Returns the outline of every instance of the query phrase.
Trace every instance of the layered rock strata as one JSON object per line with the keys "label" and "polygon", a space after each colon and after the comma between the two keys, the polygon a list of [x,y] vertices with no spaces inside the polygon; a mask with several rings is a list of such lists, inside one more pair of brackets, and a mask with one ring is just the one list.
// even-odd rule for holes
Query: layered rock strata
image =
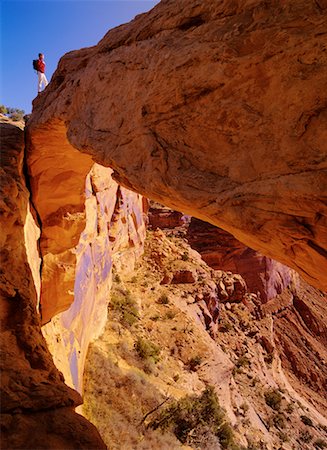
{"label": "layered rock strata", "polygon": [[106,449],[95,427],[74,411],[74,407],[82,403],[80,395],[65,385],[62,374],[55,367],[41,332],[39,317],[37,313],[37,295],[25,248],[24,227],[28,210],[29,193],[26,187],[23,173],[24,141],[23,125],[14,124],[2,117],[0,122],[1,138],[1,190],[0,194],[1,210],[1,260],[0,283],[1,309],[1,447],[11,449],[43,449],[47,448],[68,449],[78,448],[85,449]]}
{"label": "layered rock strata", "polygon": [[255,293],[259,293],[261,302],[267,302],[283,292],[290,284],[295,275],[294,271],[282,264],[265,256],[246,246],[236,239],[230,234],[219,228],[194,218],[193,217],[187,229],[187,238],[193,248],[199,252],[208,265],[214,269],[229,271],[240,274],[245,280],[249,291]]}
{"label": "layered rock strata", "polygon": [[[128,24],[109,31],[97,46],[69,53],[62,58],[49,86],[34,102],[34,110],[29,129],[32,145],[39,150],[44,134],[49,148],[66,146],[66,134],[70,143],[83,154],[81,161],[87,161],[87,153],[98,163],[115,168],[115,178],[121,184],[171,207],[219,226],[249,246],[296,269],[311,283],[323,289],[327,286],[326,269],[326,192],[327,56],[326,47],[327,9],[325,2],[298,0],[266,2],[247,0],[228,1],[166,0]],[[77,170],[73,162],[65,171]]]}

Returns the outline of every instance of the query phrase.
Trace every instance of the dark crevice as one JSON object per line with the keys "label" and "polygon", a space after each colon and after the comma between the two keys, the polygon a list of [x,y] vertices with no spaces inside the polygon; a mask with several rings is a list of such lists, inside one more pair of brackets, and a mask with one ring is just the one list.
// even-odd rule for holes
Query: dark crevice
{"label": "dark crevice", "polygon": [[200,26],[204,24],[205,22],[204,18],[200,15],[194,17],[188,18],[181,24],[177,27],[178,29],[182,31],[186,31],[190,29],[191,28],[195,28]]}

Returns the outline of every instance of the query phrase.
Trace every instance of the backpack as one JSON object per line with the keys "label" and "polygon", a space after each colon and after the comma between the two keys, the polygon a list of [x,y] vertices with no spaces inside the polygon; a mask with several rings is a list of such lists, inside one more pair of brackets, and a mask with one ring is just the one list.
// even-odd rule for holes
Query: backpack
{"label": "backpack", "polygon": [[33,69],[37,71],[39,70],[38,67],[38,60],[33,60]]}

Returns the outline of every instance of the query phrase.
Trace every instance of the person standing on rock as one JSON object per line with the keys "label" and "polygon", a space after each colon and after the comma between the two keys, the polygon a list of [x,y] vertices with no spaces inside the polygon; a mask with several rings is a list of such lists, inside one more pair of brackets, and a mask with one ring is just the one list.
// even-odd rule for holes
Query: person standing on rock
{"label": "person standing on rock", "polygon": [[39,54],[39,58],[37,62],[37,66],[38,84],[38,92],[39,94],[42,90],[42,85],[44,85],[44,89],[48,84],[48,81],[45,74],[45,69],[46,65],[44,59],[44,54],[40,53]]}

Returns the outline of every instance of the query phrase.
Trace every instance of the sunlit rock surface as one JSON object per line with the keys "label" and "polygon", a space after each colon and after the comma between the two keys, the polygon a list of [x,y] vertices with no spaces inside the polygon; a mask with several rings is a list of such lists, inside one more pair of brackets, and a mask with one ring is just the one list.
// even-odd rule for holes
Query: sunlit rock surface
{"label": "sunlit rock surface", "polygon": [[[326,226],[327,58],[326,45],[327,9],[324,1],[287,0],[262,3],[258,0],[217,1],[213,0],[166,0],[144,15],[107,33],[97,46],[69,53],[62,58],[49,86],[34,102],[34,110],[29,129],[32,147],[44,153],[66,146],[66,133],[71,144],[81,151],[86,162],[88,153],[98,163],[113,167],[119,183],[171,207],[220,226],[250,247],[297,270],[311,283],[321,288],[326,288]],[[79,169],[65,152],[65,168],[63,178]],[[41,135],[47,136],[46,144]]]}
{"label": "sunlit rock surface", "polygon": [[[113,263],[124,265],[126,271],[133,271],[135,262],[142,252],[145,233],[145,225],[143,211],[146,204],[141,196],[118,186],[111,176],[112,170],[95,164],[88,175],[86,182],[86,197],[85,208],[86,224],[76,248],[71,249],[72,253],[76,254],[76,268],[72,269],[76,277],[69,280],[73,284],[74,301],[68,310],[54,317],[51,322],[42,328],[57,367],[63,372],[66,382],[82,393],[82,387],[84,364],[89,343],[100,335],[106,322],[107,316],[107,309],[110,296],[112,269]],[[50,291],[46,298],[51,297],[51,285],[48,285]],[[60,303],[60,295],[56,303]],[[57,278],[54,272],[53,279]]]}
{"label": "sunlit rock surface", "polygon": [[1,116],[0,121],[1,143],[1,173],[0,196],[1,222],[1,268],[0,275],[1,359],[1,447],[8,449],[47,449],[51,447],[64,450],[77,448],[86,449],[94,448],[101,449],[105,448],[95,427],[74,412],[74,408],[82,402],[80,395],[64,384],[62,375],[55,367],[40,329],[40,321],[37,312],[37,296],[25,246],[24,231],[28,210],[28,202],[29,194],[26,187],[23,172],[24,140],[23,124],[14,124]]}

